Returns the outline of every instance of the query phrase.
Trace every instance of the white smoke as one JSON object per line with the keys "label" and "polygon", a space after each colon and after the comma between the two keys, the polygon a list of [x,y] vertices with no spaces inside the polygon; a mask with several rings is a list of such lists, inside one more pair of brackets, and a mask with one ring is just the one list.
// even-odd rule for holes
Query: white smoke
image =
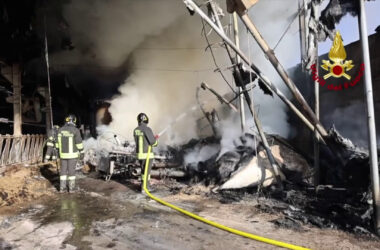
{"label": "white smoke", "polygon": [[[199,15],[189,16],[182,1],[164,0],[84,0],[82,1],[72,1],[65,9],[65,17],[70,24],[72,39],[76,47],[75,54],[68,56],[67,51],[53,56],[56,63],[89,64],[96,64],[109,67],[126,67],[129,74],[125,82],[119,89],[120,94],[112,99],[110,110],[114,121],[109,125],[111,130],[131,140],[133,129],[137,126],[136,115],[142,111],[149,116],[152,129],[157,134],[185,111],[188,115],[178,123],[173,125],[168,133],[162,138],[160,142],[182,143],[197,136],[197,119],[201,117],[200,112],[188,112],[196,104],[195,90],[203,80],[222,94],[230,91],[215,69],[210,53],[203,51],[207,44],[201,33],[202,27]],[[266,40],[273,47],[289,23],[293,14],[297,12],[297,1],[272,1],[261,1],[250,10],[250,15]],[[289,131],[285,106],[275,97],[264,96],[256,87],[254,96],[265,131],[271,133],[277,133],[286,137]],[[284,90],[282,82],[252,38],[249,43],[245,29],[240,24],[241,44],[243,49],[274,83]],[[285,67],[293,65],[299,61],[299,36],[297,32],[298,24],[296,20],[292,27],[277,49],[276,54]],[[216,59],[221,69],[226,69],[230,64],[224,48],[215,49]],[[240,124],[226,126],[223,135],[235,136],[240,133]],[[209,36],[210,42],[221,42],[214,32]],[[210,93],[204,93],[202,99],[216,100]],[[234,84],[229,70],[223,72],[229,81]],[[253,121],[250,117],[247,121],[247,128],[253,128]],[[225,25],[231,20],[227,12],[223,21]],[[218,1],[224,9],[226,1]],[[247,117],[252,116],[247,112]]]}
{"label": "white smoke", "polygon": [[[226,91],[225,85],[216,73],[211,71],[199,72],[179,72],[184,69],[214,69],[210,53],[205,53],[201,50],[187,51],[155,50],[151,51],[142,49],[133,52],[133,60],[136,70],[127,80],[126,84],[120,88],[121,96],[113,100],[110,110],[114,118],[111,127],[120,131],[127,136],[135,125],[136,115],[140,112],[146,112],[151,118],[152,126],[157,132],[164,128],[168,123],[192,105],[195,101],[194,96],[195,88],[200,82],[205,80],[214,87],[222,87],[222,94]],[[197,47],[205,47],[204,39],[201,35],[201,24],[198,17],[183,16],[178,18],[176,23],[169,26],[160,35],[145,40],[139,47]],[[271,45],[278,40],[290,21],[292,16],[297,10],[297,4],[283,3],[279,0],[277,7],[269,3],[259,4],[252,9],[252,16],[258,27]],[[260,116],[266,132],[280,134],[286,137],[289,132],[289,128],[285,106],[277,99],[262,95],[261,91],[257,90],[254,96]],[[290,31],[290,35],[286,36],[278,48],[277,54],[285,67],[294,64],[299,58],[298,40],[299,36],[294,32],[297,22]],[[251,38],[250,45],[250,52],[245,48],[246,53],[251,55],[257,65],[285,92],[282,82],[257,45],[253,46],[255,42]],[[175,139],[170,141],[177,143],[185,142],[189,139],[196,136],[195,123],[195,117],[188,117],[183,124],[177,124],[174,128]],[[230,65],[223,50],[219,49],[217,53],[220,65]],[[234,131],[225,134],[238,134],[241,126],[237,125],[228,127]],[[242,28],[242,42],[243,48],[249,46]],[[253,119],[247,119],[247,127],[253,127]],[[128,107],[133,107],[133,112],[127,112]],[[214,36],[211,40],[216,41],[221,41]],[[159,71],[168,68],[174,71]],[[230,76],[230,72],[226,70],[225,75]],[[224,22],[230,21],[226,17]],[[283,6],[287,7],[284,12]],[[247,117],[251,116],[248,112]]]}
{"label": "white smoke", "polygon": [[[137,125],[136,116],[141,112],[146,113],[150,119],[150,125],[155,133],[158,133],[178,117],[186,113],[186,117],[175,123],[161,141],[169,142],[175,144],[183,143],[197,136],[197,131],[196,127],[197,119],[201,117],[199,110],[192,112],[192,108],[196,103],[196,89],[203,80],[222,93],[226,93],[226,85],[222,83],[219,74],[214,73],[214,65],[209,54],[204,52],[206,45],[201,33],[201,23],[198,17],[192,17],[188,15],[183,5],[183,16],[169,26],[158,36],[148,38],[132,53],[133,72],[126,80],[125,84],[118,88],[121,94],[112,100],[110,109],[113,119],[110,127],[131,139],[133,130]],[[221,53],[218,57],[222,66],[226,61],[226,55]],[[202,94],[213,101],[211,94]]]}
{"label": "white smoke", "polygon": [[[368,136],[367,125],[365,122],[367,118],[366,107],[364,102],[357,100],[353,100],[349,105],[341,107],[331,108],[331,102],[327,102],[321,106],[325,110],[324,115],[322,122],[328,127],[334,126],[339,132],[343,136],[350,139],[354,144],[364,148],[368,148]],[[379,142],[380,136],[378,135],[377,141]],[[351,118],[355,117],[355,119]]]}
{"label": "white smoke", "polygon": [[[292,67],[300,62],[300,47],[298,18],[294,17],[298,10],[298,1],[284,0],[273,0],[269,1],[260,1],[250,9],[249,15],[263,37],[274,51],[278,59],[285,69]],[[286,138],[290,134],[291,128],[287,121],[288,117],[287,113],[289,108],[277,97],[272,98],[256,88],[253,95],[255,104],[255,108],[262,123],[265,133],[278,134]],[[290,99],[291,96],[285,84],[253,38],[248,32],[242,22],[239,26],[240,30],[242,48],[245,53],[284,94]],[[249,119],[247,123],[250,128],[254,129],[253,120],[247,111],[246,114]],[[292,24],[281,41],[280,38],[288,27],[291,22]],[[280,42],[276,48],[275,47],[280,40]]]}
{"label": "white smoke", "polygon": [[220,148],[220,146],[216,144],[209,144],[211,145],[207,145],[196,147],[191,151],[184,156],[184,165],[186,166],[189,164],[194,164],[195,167],[199,162],[206,161],[219,152]]}
{"label": "white smoke", "polygon": [[71,51],[63,51],[52,56],[52,63],[59,64],[81,65],[85,64],[109,67],[119,67],[124,64],[133,50],[148,37],[159,35],[167,26],[174,22],[179,16],[183,15],[181,1],[165,0],[81,0],[79,1],[70,1],[70,3],[64,6],[64,16],[69,25],[72,39],[75,49]]}
{"label": "white smoke", "polygon": [[219,153],[219,157],[224,154],[224,153],[235,149],[236,146],[234,142],[242,135],[240,118],[238,114],[237,113],[233,113],[227,118],[229,119],[225,119],[219,123],[218,129],[221,136],[221,149]]}
{"label": "white smoke", "polygon": [[107,157],[110,152],[116,151],[126,153],[135,153],[135,146],[134,142],[127,141],[124,137],[118,134],[111,130],[109,126],[101,125],[96,128],[98,137],[96,139],[91,137],[83,141],[85,154],[84,161],[93,165],[96,166],[99,164],[101,157]]}
{"label": "white smoke", "polygon": [[105,125],[101,125],[96,128],[98,137],[97,138],[97,139],[92,138],[88,138],[88,139],[84,141],[84,147],[85,151],[92,149],[100,151],[104,151],[104,155],[106,155],[110,152],[114,150],[122,150],[124,149],[123,145],[128,141],[122,136],[117,134],[107,126]]}

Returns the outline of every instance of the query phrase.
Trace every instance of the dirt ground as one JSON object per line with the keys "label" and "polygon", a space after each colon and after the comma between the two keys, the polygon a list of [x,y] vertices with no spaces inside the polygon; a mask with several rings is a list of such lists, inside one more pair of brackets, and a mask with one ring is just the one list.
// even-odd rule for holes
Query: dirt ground
{"label": "dirt ground", "polygon": [[[146,198],[138,192],[138,182],[116,179],[108,182],[90,176],[78,175],[80,191],[74,194],[60,194],[55,190],[58,182],[54,167],[44,167],[40,168],[14,168],[0,178],[1,205],[0,210],[0,249],[279,249],[277,247],[232,234],[192,219]],[[210,193],[208,189],[200,185],[188,187],[170,180],[161,181],[153,180],[156,191],[154,195],[206,218],[237,229],[262,236],[314,249],[380,249],[380,242],[378,238],[369,236],[360,236],[334,229],[321,229],[311,225],[303,224],[296,228],[279,227],[273,222],[283,216],[258,210],[257,205],[260,201],[247,195],[244,199],[226,204]]]}
{"label": "dirt ground", "polygon": [[42,174],[39,167],[26,167],[16,166],[6,170],[0,178],[0,207],[7,206],[17,203],[23,202],[34,199],[44,196],[53,194],[55,189],[53,188],[51,184]]}

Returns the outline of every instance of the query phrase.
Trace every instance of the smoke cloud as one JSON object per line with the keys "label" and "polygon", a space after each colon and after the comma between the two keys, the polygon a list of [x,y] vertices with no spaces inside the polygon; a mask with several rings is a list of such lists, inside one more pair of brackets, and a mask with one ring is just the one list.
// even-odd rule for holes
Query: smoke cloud
{"label": "smoke cloud", "polygon": [[[109,1],[93,0],[73,1],[65,8],[64,14],[70,25],[73,43],[76,47],[75,52],[63,52],[54,55],[55,62],[77,64],[95,64],[107,67],[125,67],[129,75],[119,89],[120,95],[115,96],[111,101],[110,111],[113,118],[110,128],[128,139],[132,139],[132,131],[137,126],[136,115],[142,111],[149,116],[153,132],[158,133],[185,111],[186,117],[174,125],[161,140],[165,142],[175,144],[182,143],[197,136],[198,119],[202,117],[200,111],[189,111],[196,104],[195,91],[203,80],[221,93],[227,93],[229,89],[218,73],[214,72],[215,67],[210,54],[204,50],[207,45],[201,33],[202,25],[199,15],[190,16],[181,0],[113,0]],[[275,1],[261,1],[251,9],[250,14],[264,37],[273,48],[297,10],[297,1]],[[278,99],[263,95],[256,87],[254,97],[260,117],[267,132],[287,136],[290,130],[287,121],[286,108]],[[284,91],[282,82],[252,38],[248,38],[244,28],[240,25],[242,48],[276,85]],[[298,35],[297,31],[298,25],[296,21],[275,52],[286,68],[299,62]],[[230,64],[224,48],[215,48],[216,59],[221,69],[226,69]],[[212,94],[203,91],[201,99],[207,101],[209,106],[218,106]],[[223,130],[224,135],[236,135],[240,129],[240,124],[236,122],[235,126],[228,125],[228,129]],[[221,42],[213,31],[209,37],[211,42]],[[231,72],[223,71],[229,81],[233,84]],[[248,128],[253,129],[253,119],[247,119]],[[227,24],[231,18],[226,14],[223,23]],[[224,9],[226,1],[218,1]]]}
{"label": "smoke cloud", "polygon": [[88,0],[82,0],[80,1],[72,1],[68,4],[64,6],[63,14],[69,25],[72,39],[75,49],[71,51],[63,51],[52,56],[52,60],[58,64],[71,64],[75,65],[84,64],[93,64],[106,67],[121,67],[126,61],[130,53],[142,42],[148,37],[159,35],[167,26],[174,22],[177,18],[184,13],[178,10],[181,6],[181,1],[165,0]]}
{"label": "smoke cloud", "polygon": [[[161,140],[167,143],[174,144],[183,143],[197,136],[197,121],[201,116],[199,110],[192,110],[196,102],[196,89],[203,80],[222,93],[227,91],[226,85],[221,83],[220,75],[214,72],[215,67],[209,53],[205,53],[206,43],[201,33],[202,26],[198,16],[190,17],[182,3],[177,11],[183,14],[176,21],[167,26],[159,35],[148,37],[134,50],[130,57],[132,64],[129,68],[132,72],[120,89],[121,95],[114,98],[111,102],[110,111],[114,119],[110,126],[127,137],[131,139],[133,129],[137,126],[136,117],[138,113],[143,112],[147,114],[150,119],[150,124],[155,133],[159,133],[174,120],[186,113],[185,117],[171,127]],[[227,63],[226,56],[223,52],[216,56],[222,67]],[[209,93],[203,92],[201,98],[214,100]],[[212,34],[210,39],[215,40]]]}

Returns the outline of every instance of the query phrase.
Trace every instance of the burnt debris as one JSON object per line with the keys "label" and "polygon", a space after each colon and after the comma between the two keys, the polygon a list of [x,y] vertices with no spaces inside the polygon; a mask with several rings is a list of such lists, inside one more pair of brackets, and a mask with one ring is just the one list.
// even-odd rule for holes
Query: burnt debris
{"label": "burnt debris", "polygon": [[[201,140],[196,142],[192,141],[183,148],[184,155],[184,160],[183,164],[192,182],[201,182],[207,185],[220,185],[222,189],[231,189],[242,188],[260,185],[268,186],[275,182],[274,176],[266,157],[265,151],[261,142],[257,137],[246,132],[245,134],[234,140],[232,149],[227,149],[220,146],[215,139]],[[294,151],[289,144],[286,144],[284,139],[278,136],[267,136],[271,144],[270,146],[275,159],[280,166],[281,172],[284,173],[283,179],[288,179],[296,182],[301,181],[308,176],[310,171],[307,161],[299,154]],[[191,159],[187,156],[195,149],[198,153],[203,149],[207,150],[207,146],[209,151],[213,153],[204,158],[197,158]]]}
{"label": "burnt debris", "polygon": [[335,24],[339,23],[343,16],[344,16],[349,13],[353,16],[357,16],[357,15],[359,11],[359,1],[345,0],[331,0],[327,6],[321,13],[321,17],[320,19],[322,23],[326,25],[327,28],[331,30],[335,30]]}
{"label": "burnt debris", "polygon": [[319,228],[340,229],[356,234],[375,237],[372,232],[371,219],[373,210],[368,199],[371,196],[366,192],[341,188],[334,188],[331,186],[321,186],[316,189],[308,187],[286,183],[282,192],[274,191],[270,189],[259,190],[255,188],[249,188],[242,190],[223,190],[216,194],[211,192],[210,195],[216,198],[223,203],[232,203],[241,201],[252,202],[256,203],[255,208],[264,213],[280,215],[280,218],[270,221],[276,225],[297,231],[303,231],[307,230],[307,225],[312,225]]}

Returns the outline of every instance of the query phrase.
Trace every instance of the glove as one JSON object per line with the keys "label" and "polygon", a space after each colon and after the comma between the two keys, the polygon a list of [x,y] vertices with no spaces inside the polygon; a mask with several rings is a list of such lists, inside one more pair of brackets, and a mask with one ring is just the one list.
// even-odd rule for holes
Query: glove
{"label": "glove", "polygon": [[154,136],[156,140],[158,140],[160,136],[158,135],[156,135]]}

